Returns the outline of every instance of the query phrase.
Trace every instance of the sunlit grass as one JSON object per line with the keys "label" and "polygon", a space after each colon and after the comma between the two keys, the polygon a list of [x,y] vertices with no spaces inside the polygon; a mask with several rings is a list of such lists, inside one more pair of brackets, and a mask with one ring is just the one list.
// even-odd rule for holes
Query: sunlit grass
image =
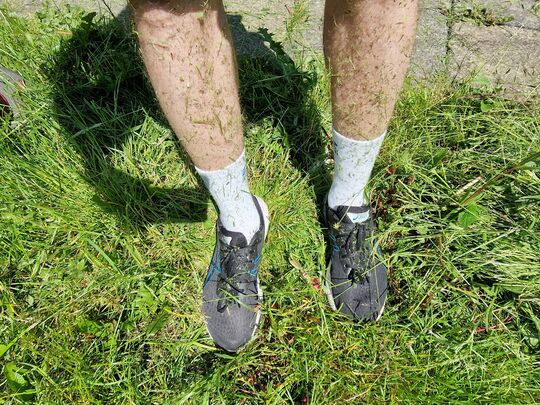
{"label": "sunlit grass", "polygon": [[397,402],[539,402],[539,393],[540,187],[539,175],[540,109],[536,103],[516,105],[495,94],[480,94],[465,84],[452,87],[443,80],[427,87],[406,85],[371,181],[371,193],[391,280],[386,313],[379,324],[355,325],[331,311],[318,284],[325,264],[323,229],[319,221],[320,202],[328,189],[331,170],[330,109],[322,58],[316,55],[294,62],[268,34],[259,34],[275,55],[267,61],[244,56],[239,59],[249,172],[253,191],[266,199],[273,219],[260,270],[265,297],[263,324],[255,342],[236,356],[217,351],[207,335],[200,310],[202,284],[214,242],[215,210],[164,120],[144,78],[133,37],[114,21],[92,20],[73,8],[60,13],[45,11],[28,20],[10,17],[6,9],[0,12],[0,64],[21,72],[27,83],[21,115],[15,126],[0,122],[0,298],[0,399],[10,404],[29,399],[41,404],[76,403],[290,403]]}

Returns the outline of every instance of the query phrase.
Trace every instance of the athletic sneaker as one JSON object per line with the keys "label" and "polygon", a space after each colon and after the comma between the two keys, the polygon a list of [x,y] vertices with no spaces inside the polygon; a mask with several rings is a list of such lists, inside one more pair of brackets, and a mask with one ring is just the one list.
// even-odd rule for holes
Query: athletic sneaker
{"label": "athletic sneaker", "polygon": [[[338,309],[354,320],[370,320],[377,321],[382,314],[385,304],[387,288],[387,268],[381,261],[381,252],[374,237],[375,230],[369,206],[353,207],[338,206],[335,210],[325,206],[325,214],[332,253],[326,276],[327,280],[326,291],[330,304],[334,310]],[[364,213],[369,212],[369,217],[366,221],[359,223],[353,223],[347,214]]]}
{"label": "athletic sneaker", "polygon": [[262,303],[263,295],[259,283],[258,268],[269,222],[268,210],[265,203],[260,199],[253,196],[260,218],[260,228],[249,242],[243,234],[226,230],[218,219],[216,227],[216,243],[213,256],[203,288],[203,305],[202,309],[206,319],[206,325],[209,333],[217,345],[229,352],[236,352],[254,337],[260,318],[260,307]]}

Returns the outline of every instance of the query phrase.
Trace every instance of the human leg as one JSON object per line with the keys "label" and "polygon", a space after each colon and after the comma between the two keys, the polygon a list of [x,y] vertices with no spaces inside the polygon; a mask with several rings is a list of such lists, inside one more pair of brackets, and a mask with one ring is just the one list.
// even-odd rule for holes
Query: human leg
{"label": "human leg", "polygon": [[259,228],[259,217],[249,192],[245,167],[242,121],[238,93],[238,76],[233,44],[221,0],[163,0],[159,1],[143,0],[132,0],[135,22],[145,66],[161,107],[178,138],[193,162],[219,208],[221,221],[228,230],[244,233],[248,241]]}
{"label": "human leg", "polygon": [[408,66],[415,33],[417,0],[327,0],[325,12],[324,37],[324,50],[332,77],[331,84],[334,140],[336,144],[336,160],[334,182],[329,194],[330,206],[347,205],[358,206],[363,204],[363,193],[380,147]]}
{"label": "human leg", "polygon": [[325,9],[324,50],[331,76],[334,150],[334,177],[328,196],[326,213],[333,250],[330,272],[331,288],[329,294],[330,302],[354,319],[377,319],[383,310],[386,294],[386,269],[380,260],[380,250],[370,242],[374,230],[368,202],[364,202],[364,191],[380,148],[408,67],[416,26],[417,0],[327,0]]}
{"label": "human leg", "polygon": [[[233,44],[221,0],[131,0],[143,60],[160,105],[170,124],[209,190],[219,210],[216,247],[203,292],[205,299],[203,307],[210,333],[222,346],[233,351],[245,343],[245,337],[252,334],[256,325],[260,295],[256,270],[267,226],[267,212],[263,201],[253,197],[249,190],[245,164],[242,123],[238,91],[238,77]],[[221,332],[223,328],[232,331],[227,342]]]}

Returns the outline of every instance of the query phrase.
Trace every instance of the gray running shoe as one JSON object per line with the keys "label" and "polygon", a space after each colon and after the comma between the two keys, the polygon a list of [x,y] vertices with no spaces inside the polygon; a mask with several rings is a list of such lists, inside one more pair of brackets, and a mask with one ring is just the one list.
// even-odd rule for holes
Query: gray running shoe
{"label": "gray running shoe", "polygon": [[[387,289],[387,268],[381,261],[382,255],[374,236],[375,229],[369,206],[353,207],[338,206],[335,210],[325,206],[325,216],[332,253],[326,277],[326,291],[330,304],[334,310],[338,309],[354,320],[370,320],[377,321],[381,316],[385,305]],[[346,213],[358,214],[366,212],[370,212],[368,220],[361,223],[353,223]]]}
{"label": "gray running shoe", "polygon": [[260,216],[260,228],[249,243],[243,233],[227,231],[218,219],[216,227],[216,243],[213,256],[203,288],[203,303],[202,310],[206,320],[206,326],[210,335],[218,346],[230,352],[235,352],[245,345],[254,337],[260,318],[260,306],[264,298],[259,283],[258,268],[265,239],[268,230],[269,220],[268,210],[265,203],[260,199],[253,196],[254,201]]}

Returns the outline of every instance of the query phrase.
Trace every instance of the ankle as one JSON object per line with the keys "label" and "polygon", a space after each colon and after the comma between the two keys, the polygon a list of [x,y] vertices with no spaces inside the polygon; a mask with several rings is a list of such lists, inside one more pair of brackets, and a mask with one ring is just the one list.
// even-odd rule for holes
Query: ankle
{"label": "ankle", "polygon": [[250,193],[243,198],[238,199],[234,201],[230,201],[225,204],[218,205],[219,211],[219,218],[224,228],[229,231],[242,233],[246,238],[249,243],[251,239],[261,227],[261,220],[259,212]]}

